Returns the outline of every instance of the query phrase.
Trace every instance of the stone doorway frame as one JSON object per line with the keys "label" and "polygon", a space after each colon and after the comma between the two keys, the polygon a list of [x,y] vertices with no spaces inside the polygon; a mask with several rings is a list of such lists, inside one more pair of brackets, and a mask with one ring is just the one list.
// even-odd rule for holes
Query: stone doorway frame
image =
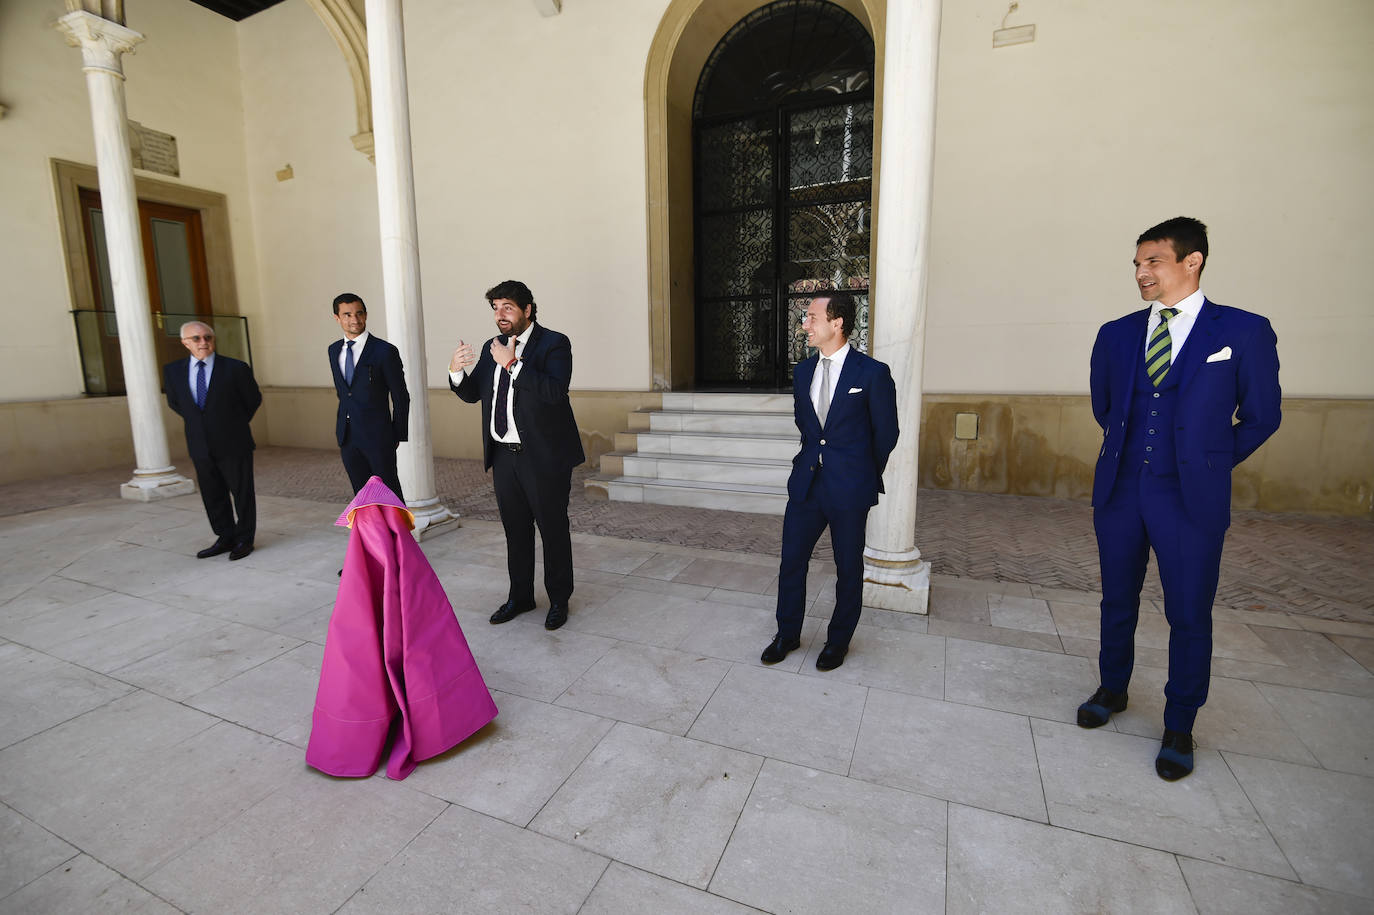
{"label": "stone doorway frame", "polygon": [[[644,87],[646,171],[648,291],[652,381],[653,390],[680,390],[693,382],[695,357],[693,235],[692,105],[697,82],[707,58],[726,32],[745,16],[773,0],[671,0],[649,47]],[[882,0],[832,0],[856,17],[874,37],[875,49],[874,179],[873,184],[874,214],[870,256],[874,269],[879,215],[876,211],[881,163],[881,111],[886,3]]]}

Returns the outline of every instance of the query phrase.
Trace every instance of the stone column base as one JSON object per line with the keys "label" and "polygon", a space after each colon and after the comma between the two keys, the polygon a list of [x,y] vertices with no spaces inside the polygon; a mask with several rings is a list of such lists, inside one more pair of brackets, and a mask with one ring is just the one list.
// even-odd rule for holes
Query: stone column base
{"label": "stone column base", "polygon": [[120,498],[133,501],[149,502],[194,493],[197,485],[191,480],[175,471],[175,467],[170,466],[149,470],[135,469],[132,479],[120,486]]}
{"label": "stone column base", "polygon": [[862,604],[868,607],[926,615],[928,611],[930,580],[930,564],[921,559],[918,548],[896,554],[867,546],[864,553],[864,580]]}
{"label": "stone column base", "polygon": [[461,525],[458,514],[444,506],[436,498],[417,502],[408,502],[407,507],[415,517],[415,527],[412,533],[419,543],[436,536],[458,529]]}

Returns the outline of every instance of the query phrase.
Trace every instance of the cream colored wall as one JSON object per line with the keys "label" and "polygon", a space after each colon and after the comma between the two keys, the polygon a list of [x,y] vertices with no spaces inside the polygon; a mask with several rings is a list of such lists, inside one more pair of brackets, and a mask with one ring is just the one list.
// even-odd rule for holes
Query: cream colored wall
{"label": "cream colored wall", "polygon": [[[61,0],[30,0],[0,3],[0,101],[9,108],[0,124],[0,270],[7,284],[0,314],[6,331],[0,335],[0,401],[21,401],[81,396],[84,389],[71,314],[72,301],[64,266],[50,158],[94,164],[90,107],[80,49],[69,47],[52,25],[66,10]],[[257,312],[257,279],[244,173],[244,142],[235,24],[183,0],[142,0],[127,5],[127,24],[147,37],[124,61],[129,119],[177,137],[181,178],[157,178],[225,194],[230,198],[231,234],[241,313]]]}
{"label": "cream colored wall", "polygon": [[1213,300],[1267,314],[1278,333],[1285,395],[1367,397],[1374,393],[1374,362],[1366,354],[1374,333],[1374,302],[1365,275],[1374,238],[1374,56],[1368,52],[1374,9],[1369,0],[1313,0],[1303,3],[1245,0],[1155,0],[1149,3],[1105,3],[1098,0],[1040,0],[1022,4],[1010,24],[1036,23],[1035,43],[993,50],[990,43],[1006,5],[945,2],[943,7],[932,249],[924,386],[927,392],[1086,392],[1088,355],[1099,324],[1141,306],[1132,279],[1133,240],[1146,227],[1178,214],[1194,215],[1210,225],[1212,249],[1202,288]]}
{"label": "cream colored wall", "polygon": [[[638,389],[649,387],[642,84],[645,53],[665,3],[580,0],[555,17],[542,18],[532,4],[463,0],[409,0],[404,6],[429,386],[444,386],[446,365],[458,338],[479,342],[494,332],[484,290],[507,277],[526,281],[540,304],[541,322],[570,336],[574,353],[574,389]],[[254,216],[260,251],[264,316],[254,330],[255,351],[271,384],[328,385],[323,350],[338,333],[328,307],[334,293],[348,288],[369,302],[370,327],[387,334],[381,289],[374,168],[348,141],[356,126],[351,89],[342,56],[304,0],[289,0],[241,23],[240,42]],[[290,162],[296,178],[278,184],[273,173]]]}

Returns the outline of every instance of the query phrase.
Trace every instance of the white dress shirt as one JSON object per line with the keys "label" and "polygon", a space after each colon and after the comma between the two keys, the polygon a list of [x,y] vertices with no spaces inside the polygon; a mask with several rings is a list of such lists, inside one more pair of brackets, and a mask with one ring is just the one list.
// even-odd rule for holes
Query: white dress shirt
{"label": "white dress shirt", "polygon": [[1199,314],[1206,298],[1200,289],[1172,306],[1162,306],[1157,302],[1152,303],[1145,336],[1145,346],[1147,353],[1150,339],[1161,322],[1159,312],[1162,307],[1172,307],[1179,310],[1168,322],[1171,351],[1171,363],[1176,361]]}
{"label": "white dress shirt", "polygon": [[[850,345],[847,341],[834,353],[830,357],[828,402],[833,410],[838,380],[846,357],[850,349]],[[820,354],[812,380],[810,390],[811,401],[819,416],[820,395],[822,379],[824,375],[824,366],[820,360],[826,358]]]}
{"label": "white dress shirt", "polygon": [[[524,331],[512,341],[517,361],[510,370],[510,388],[507,398],[507,433],[503,437],[497,434],[495,426],[495,392],[499,389],[500,375],[505,369],[499,365],[495,366],[493,378],[493,395],[492,414],[488,432],[494,441],[515,444],[520,444],[521,440],[517,430],[514,415],[514,403],[516,395],[514,383],[522,368],[522,364],[519,360],[535,325],[532,320]],[[466,374],[466,369],[448,373],[453,385],[460,385]]]}
{"label": "white dress shirt", "polygon": [[[365,346],[369,338],[369,332],[365,331],[355,338],[352,350],[355,369]],[[347,380],[345,366],[348,350],[348,339],[346,336],[338,358],[340,373]]]}

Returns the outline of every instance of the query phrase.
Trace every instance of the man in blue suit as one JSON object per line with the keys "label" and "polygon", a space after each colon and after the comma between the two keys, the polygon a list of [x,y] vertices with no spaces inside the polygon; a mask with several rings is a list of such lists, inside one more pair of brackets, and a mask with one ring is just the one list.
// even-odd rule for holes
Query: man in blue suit
{"label": "man in blue suit", "polygon": [[1225,532],[1230,523],[1231,471],[1275,432],[1281,422],[1276,335],[1265,317],[1207,301],[1199,286],[1208,251],[1206,228],[1199,220],[1179,216],[1143,232],[1137,240],[1135,278],[1142,297],[1151,306],[1102,326],[1092,351],[1090,379],[1091,403],[1105,436],[1094,474],[1093,506],[1102,577],[1100,687],[1078,710],[1079,726],[1097,728],[1126,706],[1140,596],[1151,547],[1156,553],[1170,633],[1163,740],[1155,765],[1159,776],[1171,782],[1193,771],[1193,723],[1208,694],[1212,640],[1211,614]]}
{"label": "man in blue suit", "polygon": [[217,541],[196,554],[198,558],[208,558],[228,552],[230,561],[242,559],[254,550],[256,510],[252,455],[255,447],[249,423],[263,400],[250,365],[215,352],[215,331],[202,321],[188,321],[180,329],[181,340],[191,356],[165,365],[163,382],[167,403],[183,420],[188,451],[194,465],[205,510]]}
{"label": "man in blue suit", "polygon": [[812,300],[802,321],[808,343],[819,351],[798,364],[794,371],[794,416],[802,441],[788,483],[777,601],[777,635],[760,656],[764,665],[777,663],[798,647],[804,618],[807,569],[815,546],[823,531],[829,526],[837,574],[835,607],[816,667],[824,672],[841,666],[860,617],[866,518],[883,489],[882,474],[899,435],[895,387],[889,368],[848,345],[857,312],[853,297],[846,292],[822,293]]}
{"label": "man in blue suit", "polygon": [[339,404],[336,417],[336,438],[341,450],[341,457],[355,494],[363,487],[371,476],[376,475],[399,497],[404,500],[397,472],[396,451],[399,443],[407,440],[409,399],[401,358],[396,347],[366,331],[367,307],[357,295],[343,292],[333,300],[333,312],[345,336],[328,347],[328,355]]}

